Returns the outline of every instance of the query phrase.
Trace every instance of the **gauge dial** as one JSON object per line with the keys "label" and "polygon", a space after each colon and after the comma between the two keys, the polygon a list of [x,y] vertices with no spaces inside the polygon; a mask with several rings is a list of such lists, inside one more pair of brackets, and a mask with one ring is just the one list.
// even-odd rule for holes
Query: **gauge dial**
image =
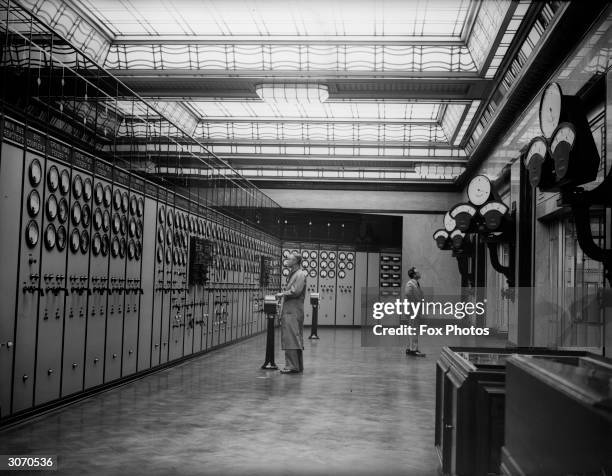
{"label": "gauge dial", "polygon": [[301,254],[302,258],[304,258],[304,259],[309,257],[309,255],[308,251],[304,250]]}
{"label": "gauge dial", "polygon": [[165,238],[165,234],[163,228],[159,227],[157,231],[157,239],[159,243],[163,243]]}
{"label": "gauge dial", "polygon": [[131,215],[135,215],[137,212],[138,206],[138,202],[136,197],[134,196],[132,196],[130,200],[130,213]]}
{"label": "gauge dial", "polygon": [[127,248],[128,258],[129,260],[133,260],[135,256],[135,244],[133,240],[129,240]]}
{"label": "gauge dial", "polygon": [[321,261],[320,266],[320,267],[324,269],[325,267],[326,269],[328,265],[327,261]]}
{"label": "gauge dial", "polygon": [[83,230],[81,233],[80,248],[82,253],[85,254],[89,251],[90,241],[89,234],[87,230]]}
{"label": "gauge dial", "polygon": [[42,167],[40,162],[38,159],[34,159],[30,164],[29,169],[29,179],[31,186],[35,187],[39,185],[41,181],[42,177]]}
{"label": "gauge dial", "polygon": [[129,223],[128,230],[129,228],[129,236],[133,238],[136,234],[136,223],[134,219],[132,218],[130,218]]}
{"label": "gauge dial", "polygon": [[142,237],[143,231],[143,225],[141,221],[139,220],[138,219],[136,226],[136,238],[139,239]]}
{"label": "gauge dial", "polygon": [[120,258],[124,258],[126,253],[126,242],[125,238],[121,238],[119,242],[119,254]]}
{"label": "gauge dial", "polygon": [[289,251],[288,250],[284,250],[283,252],[283,256],[284,258],[288,258],[289,254]]}
{"label": "gauge dial", "polygon": [[69,170],[63,169],[60,174],[60,191],[62,195],[66,195],[69,192],[70,188],[70,175],[68,171]]}
{"label": "gauge dial", "polygon": [[84,181],[83,194],[85,200],[88,201],[91,199],[92,195],[92,182],[90,178],[86,178]]}
{"label": "gauge dial", "polygon": [[101,252],[102,256],[106,257],[108,254],[110,246],[109,242],[109,238],[106,234],[102,236],[101,247]]}
{"label": "gauge dial", "polygon": [[103,218],[102,227],[105,232],[108,232],[110,228],[110,220],[111,222],[110,216],[110,212],[107,210],[106,209],[103,213]]}
{"label": "gauge dial", "polygon": [[167,220],[169,225],[172,225],[173,223],[173,216],[174,218],[173,212],[172,210],[168,210],[167,213]]}
{"label": "gauge dial", "polygon": [[32,219],[28,224],[26,228],[26,242],[29,248],[33,248],[37,245],[39,238],[39,228],[37,223]]}
{"label": "gauge dial", "polygon": [[328,275],[329,278],[334,278],[335,276],[335,271],[333,270],[329,270]]}
{"label": "gauge dial", "polygon": [[164,208],[162,205],[159,209],[158,214],[158,220],[160,224],[164,224],[165,222],[165,213]]}
{"label": "gauge dial", "polygon": [[112,225],[112,229],[114,234],[118,234],[120,232],[121,224],[121,219],[117,213],[113,214]]}
{"label": "gauge dial", "polygon": [[127,232],[127,218],[124,216],[121,217],[120,226],[120,230],[122,235],[125,235]]}
{"label": "gauge dial", "polygon": [[162,264],[164,255],[163,245],[159,245],[157,249],[157,262]]}
{"label": "gauge dial", "polygon": [[344,271],[339,271],[338,274],[338,278],[341,279],[345,278],[346,274]]}
{"label": "gauge dial", "polygon": [[79,174],[74,177],[72,189],[74,198],[78,199],[82,196],[83,192],[83,182]]}
{"label": "gauge dial", "polygon": [[49,169],[47,173],[47,186],[49,190],[49,191],[54,192],[58,189],[59,183],[59,172],[56,166],[52,165]]}
{"label": "gauge dial", "polygon": [[173,234],[171,230],[169,228],[167,231],[166,237],[166,241],[168,246],[171,246],[173,241]]}
{"label": "gauge dial", "polygon": [[352,261],[354,258],[354,254],[350,252],[347,255],[347,259],[348,261]]}
{"label": "gauge dial", "polygon": [[121,194],[120,190],[116,189],[115,189],[113,193],[113,207],[115,211],[116,211],[120,210],[121,206]]}
{"label": "gauge dial", "polygon": [[309,273],[309,275],[311,278],[315,278],[317,275],[317,274],[316,270],[312,269],[311,269]]}
{"label": "gauge dial", "polygon": [[289,274],[289,269],[285,268],[284,268],[282,272],[283,277],[284,276],[288,276]]}
{"label": "gauge dial", "polygon": [[301,264],[303,268],[307,268],[309,264],[308,263],[307,261],[302,261]]}
{"label": "gauge dial", "polygon": [[138,242],[136,243],[135,258],[136,260],[140,260],[142,253],[142,245]]}
{"label": "gauge dial", "polygon": [[495,201],[496,202],[490,202],[480,208],[479,212],[484,218],[486,227],[490,230],[497,230],[501,224],[503,216],[508,212],[508,207],[504,203]]}
{"label": "gauge dial", "polygon": [[320,271],[320,277],[322,278],[326,278],[327,276],[327,271],[323,269],[323,270]]}
{"label": "gauge dial", "polygon": [[101,229],[102,225],[102,213],[100,209],[96,208],[94,212],[93,218],[93,222],[94,230],[98,231],[99,230]]}
{"label": "gauge dial", "polygon": [[70,249],[73,253],[77,253],[80,247],[80,239],[81,241],[80,234],[78,230],[79,229],[73,229],[73,230],[70,237]]}
{"label": "gauge dial", "polygon": [[166,264],[168,265],[172,264],[172,254],[170,249],[168,247],[166,250],[166,257],[165,255]]}
{"label": "gauge dial", "polygon": [[348,263],[347,264],[347,270],[352,270],[353,268],[353,264],[354,263],[350,262]]}
{"label": "gauge dial", "polygon": [[320,254],[321,259],[327,259],[328,255],[329,254],[325,251],[322,251]]}
{"label": "gauge dial", "polygon": [[101,205],[103,201],[104,195],[104,191],[103,187],[101,183],[96,183],[95,187],[94,188],[94,200],[97,205]]}
{"label": "gauge dial", "polygon": [[473,177],[468,186],[467,193],[469,201],[474,205],[479,206],[483,204],[490,198],[492,189],[491,183],[488,177],[482,175],[478,175]]}
{"label": "gauge dial", "polygon": [[339,255],[339,259],[341,260],[345,260],[346,258],[346,253],[342,252],[340,252]]}
{"label": "gauge dial", "polygon": [[63,197],[59,200],[58,209],[58,216],[60,223],[64,223],[67,221],[69,213],[69,208],[67,199]]}
{"label": "gauge dial", "polygon": [[144,213],[144,201],[142,198],[138,198],[137,209],[137,215],[138,217],[142,217]]}
{"label": "gauge dial", "polygon": [[576,138],[576,133],[573,125],[569,123],[562,123],[555,131],[551,139],[550,148],[555,165],[555,174],[558,179],[563,179],[566,175],[568,170],[570,153],[574,145]]}
{"label": "gauge dial", "polygon": [[46,229],[44,238],[45,242],[45,246],[47,250],[51,251],[55,246],[56,242],[56,230],[53,224],[49,224]]}
{"label": "gauge dial", "polygon": [[47,200],[46,205],[46,212],[47,218],[49,221],[53,221],[57,216],[58,210],[58,203],[56,198],[55,195],[50,195]]}
{"label": "gauge dial", "polygon": [[340,262],[338,265],[339,270],[340,269],[344,269],[346,268],[346,264],[344,262]]}
{"label": "gauge dial", "polygon": [[99,233],[95,233],[92,239],[92,251],[94,255],[94,256],[98,256],[100,253],[102,245],[102,241],[101,237]]}
{"label": "gauge dial", "polygon": [[331,260],[335,260],[336,256],[336,253],[334,252],[330,252],[329,255],[329,259]]}
{"label": "gauge dial", "polygon": [[111,243],[110,249],[112,257],[117,257],[119,253],[119,247],[120,249],[119,241],[117,237],[114,237]]}
{"label": "gauge dial", "polygon": [[546,141],[543,137],[536,137],[530,142],[524,161],[524,166],[528,169],[530,182],[532,186],[538,186],[542,178],[542,169],[548,155],[548,147]]}
{"label": "gauge dial", "polygon": [[28,214],[32,217],[37,216],[40,210],[40,205],[41,201],[39,193],[35,190],[32,190],[29,195],[27,201],[27,206]]}
{"label": "gauge dial", "polygon": [[445,229],[449,232],[453,231],[456,227],[456,223],[455,219],[451,217],[449,212],[447,212],[444,217],[444,225]]}
{"label": "gauge dial", "polygon": [[112,198],[112,191],[110,186],[106,185],[104,188],[104,203],[106,207],[110,207],[111,206]]}
{"label": "gauge dial", "polygon": [[329,269],[334,269],[335,267],[335,263],[334,261],[330,261],[329,264]]}
{"label": "gauge dial", "polygon": [[71,218],[72,224],[75,226],[79,225],[81,221],[82,215],[82,210],[81,206],[79,202],[75,202],[72,207]]}
{"label": "gauge dial", "polygon": [[86,228],[89,227],[91,215],[91,211],[89,206],[90,205],[86,204],[82,206],[82,217],[81,221],[82,225]]}
{"label": "gauge dial", "polygon": [[550,138],[560,121],[562,105],[562,92],[558,83],[550,83],[543,92],[540,102],[539,111],[539,116],[540,128],[543,134],[546,138]]}
{"label": "gauge dial", "polygon": [[121,198],[121,208],[124,213],[127,213],[129,208],[129,197],[127,193],[128,192],[123,192]]}
{"label": "gauge dial", "polygon": [[64,250],[66,246],[67,236],[66,228],[62,225],[58,227],[57,232],[56,246],[59,251],[63,251]]}

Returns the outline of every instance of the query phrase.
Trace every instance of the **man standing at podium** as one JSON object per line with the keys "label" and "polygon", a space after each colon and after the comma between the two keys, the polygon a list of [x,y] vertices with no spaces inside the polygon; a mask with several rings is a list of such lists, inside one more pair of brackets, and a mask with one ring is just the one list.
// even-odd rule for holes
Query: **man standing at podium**
{"label": "man standing at podium", "polygon": [[285,357],[286,361],[285,368],[281,370],[281,373],[299,373],[303,371],[303,347],[304,302],[306,291],[306,272],[301,269],[301,265],[302,257],[298,254],[291,254],[287,259],[290,271],[284,291],[277,294],[277,298],[283,298],[281,314],[281,347],[285,352]]}

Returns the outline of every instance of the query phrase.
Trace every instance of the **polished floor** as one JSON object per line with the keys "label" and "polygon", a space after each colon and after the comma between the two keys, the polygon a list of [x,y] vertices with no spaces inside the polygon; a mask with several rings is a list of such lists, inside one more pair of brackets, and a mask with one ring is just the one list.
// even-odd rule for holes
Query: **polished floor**
{"label": "polished floor", "polygon": [[[303,374],[283,375],[276,371],[259,370],[264,358],[265,335],[260,335],[235,345],[215,351],[174,367],[81,401],[0,433],[0,454],[21,454],[58,455],[62,475],[276,475],[437,475],[438,462],[433,446],[435,363],[442,345],[491,345],[480,338],[422,338],[421,347],[427,354],[426,358],[408,358],[399,347],[361,347],[360,331],[348,329],[320,329],[320,341],[307,341],[304,356],[306,370]],[[277,336],[276,360],[279,367],[283,360]]]}

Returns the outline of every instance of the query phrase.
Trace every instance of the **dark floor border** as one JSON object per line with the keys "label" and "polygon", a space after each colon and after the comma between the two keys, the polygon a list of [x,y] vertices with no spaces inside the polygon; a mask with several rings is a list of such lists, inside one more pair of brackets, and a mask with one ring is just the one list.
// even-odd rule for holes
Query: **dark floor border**
{"label": "dark floor border", "polygon": [[118,379],[83,391],[76,394],[61,398],[45,404],[23,411],[0,420],[0,432],[12,428],[29,423],[39,418],[73,404],[77,402],[128,384],[152,374],[169,368],[225,347],[227,347],[257,336],[266,332],[266,328],[256,333],[200,351],[196,353],[181,357],[177,359]]}

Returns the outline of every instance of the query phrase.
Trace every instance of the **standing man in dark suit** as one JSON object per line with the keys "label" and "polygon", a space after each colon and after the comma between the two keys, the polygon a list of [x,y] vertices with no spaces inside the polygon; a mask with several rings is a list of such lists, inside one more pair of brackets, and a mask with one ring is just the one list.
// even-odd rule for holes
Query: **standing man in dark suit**
{"label": "standing man in dark suit", "polygon": [[[416,267],[411,267],[408,271],[408,275],[409,279],[406,284],[404,290],[404,299],[405,299],[411,302],[420,302],[424,295],[419,282],[421,275]],[[425,354],[419,351],[418,346],[418,334],[409,337],[409,345],[406,351],[407,355],[418,357],[425,357]],[[412,324],[414,324],[418,327],[419,316],[416,314],[412,320]]]}

